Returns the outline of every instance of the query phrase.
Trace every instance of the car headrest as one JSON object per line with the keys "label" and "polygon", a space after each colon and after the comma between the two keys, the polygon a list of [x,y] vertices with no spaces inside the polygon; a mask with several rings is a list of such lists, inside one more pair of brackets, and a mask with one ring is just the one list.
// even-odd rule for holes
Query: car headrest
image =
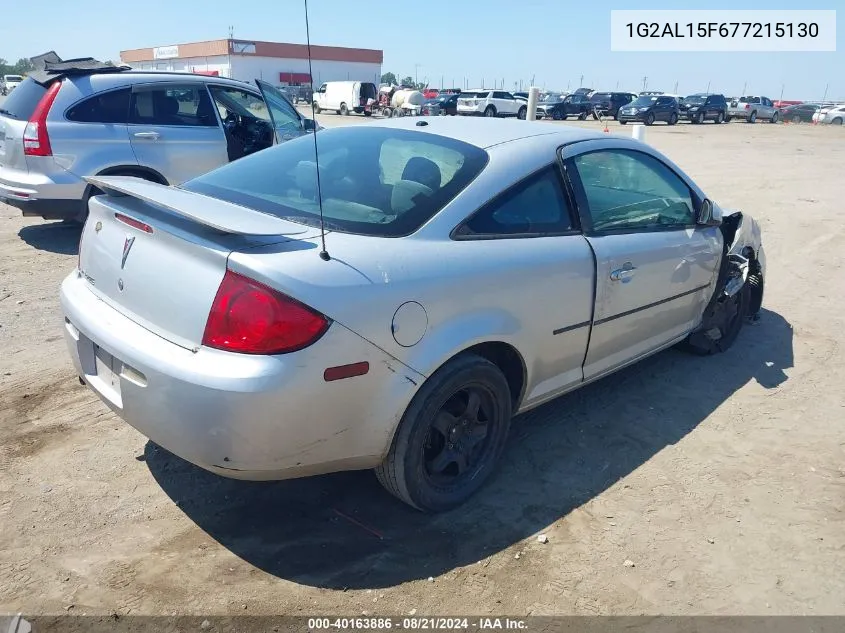
{"label": "car headrest", "polygon": [[436,163],[429,159],[417,156],[410,159],[404,167],[402,175],[402,180],[407,181],[413,181],[424,185],[430,189],[429,195],[435,190],[439,189],[441,185],[442,177],[440,169]]}

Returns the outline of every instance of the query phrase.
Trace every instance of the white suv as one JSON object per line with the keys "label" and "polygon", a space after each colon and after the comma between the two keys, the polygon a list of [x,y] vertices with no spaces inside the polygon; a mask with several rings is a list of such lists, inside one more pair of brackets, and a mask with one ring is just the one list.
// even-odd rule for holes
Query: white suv
{"label": "white suv", "polygon": [[461,91],[457,101],[457,114],[462,115],[469,115],[493,117],[516,117],[520,119],[525,119],[527,108],[526,102],[515,98],[510,92],[482,89]]}

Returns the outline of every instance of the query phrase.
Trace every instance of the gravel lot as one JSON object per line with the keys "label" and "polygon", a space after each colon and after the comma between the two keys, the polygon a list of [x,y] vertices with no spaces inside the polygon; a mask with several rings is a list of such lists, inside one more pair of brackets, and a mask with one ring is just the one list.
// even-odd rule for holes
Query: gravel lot
{"label": "gravel lot", "polygon": [[[415,609],[417,614],[845,614],[845,447],[843,273],[845,246],[842,213],[845,130],[815,127],[734,124],[648,128],[648,140],[679,163],[720,203],[752,212],[762,223],[769,264],[762,321],[746,328],[729,354],[701,359],[670,350],[518,419],[499,475],[468,506],[446,516],[424,517],[385,494],[369,471],[276,483],[242,483],[214,477],[158,449],[108,411],[76,378],[65,351],[57,293],[59,282],[75,266],[78,230],[22,217],[16,209],[0,206],[0,612],[116,614],[403,614]],[[363,120],[324,115],[324,126]],[[610,123],[610,133],[630,134],[630,128]]]}

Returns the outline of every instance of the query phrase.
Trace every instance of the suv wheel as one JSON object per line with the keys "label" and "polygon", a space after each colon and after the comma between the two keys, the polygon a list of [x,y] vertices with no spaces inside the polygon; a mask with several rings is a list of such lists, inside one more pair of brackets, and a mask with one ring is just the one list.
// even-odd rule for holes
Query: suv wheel
{"label": "suv wheel", "polygon": [[584,112],[581,112],[578,117],[579,118],[577,119],[582,121],[587,119],[588,114],[585,110]]}
{"label": "suv wheel", "polygon": [[645,121],[645,125],[650,126],[655,122],[655,117],[653,113],[649,113],[646,118]]}
{"label": "suv wheel", "polygon": [[349,110],[347,105],[345,104],[347,103],[341,103],[339,112],[338,113],[343,116],[345,116],[349,114]]}
{"label": "suv wheel", "polygon": [[527,115],[527,106],[523,106],[518,110],[517,117],[517,118],[521,120],[525,120]]}
{"label": "suv wheel", "polygon": [[495,117],[496,115],[496,110],[494,106],[493,105],[489,105],[485,108],[484,112],[484,116],[487,117]]}
{"label": "suv wheel", "polygon": [[752,124],[756,123],[757,117],[757,113],[756,111],[752,111],[748,119],[748,123]]}
{"label": "suv wheel", "polygon": [[672,113],[669,118],[668,123],[670,126],[674,126],[678,121],[678,116],[676,113]]}
{"label": "suv wheel", "polygon": [[552,115],[553,120],[559,121],[565,119],[566,117],[559,112],[561,111],[555,110]]}
{"label": "suv wheel", "polygon": [[716,124],[720,124],[724,121],[725,117],[724,118],[724,113],[720,111],[717,115],[715,122]]}
{"label": "suv wheel", "polygon": [[700,112],[696,115],[695,119],[695,123],[698,124],[703,124],[704,120],[704,112]]}

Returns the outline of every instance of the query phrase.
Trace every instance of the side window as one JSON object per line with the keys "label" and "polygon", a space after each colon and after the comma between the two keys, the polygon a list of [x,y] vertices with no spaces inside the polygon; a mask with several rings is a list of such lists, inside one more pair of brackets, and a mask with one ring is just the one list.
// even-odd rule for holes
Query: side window
{"label": "side window", "polygon": [[767,106],[772,107],[773,104],[772,103],[768,98],[763,98],[763,104]]}
{"label": "side window", "polygon": [[490,236],[535,235],[564,232],[572,229],[570,211],[564,195],[557,166],[550,166],[512,188],[484,207],[465,222],[458,231],[457,235],[468,236]]}
{"label": "side window", "polygon": [[691,192],[685,183],[662,162],[644,153],[627,150],[602,150],[576,156],[574,161],[588,209],[589,223],[593,232],[642,230],[646,229],[679,228],[693,225],[695,221],[695,208]]}
{"label": "side window", "polygon": [[298,114],[290,103],[278,91],[262,82],[261,89],[267,105],[272,113],[272,118],[275,125],[276,129],[283,133],[290,132],[299,132],[302,128],[302,122]]}
{"label": "side window", "polygon": [[237,121],[241,118],[262,120],[270,123],[271,119],[266,104],[262,98],[252,93],[240,89],[220,86],[211,86],[211,92],[214,99],[214,103],[223,121]]}
{"label": "side window", "polygon": [[67,119],[71,121],[89,123],[122,124],[126,124],[128,120],[131,92],[130,88],[125,88],[95,95],[71,107],[67,113]]}
{"label": "side window", "polygon": [[161,85],[161,86],[136,88],[132,95],[129,123],[162,126],[184,126],[217,127],[218,123],[207,91],[204,85],[186,86]]}

